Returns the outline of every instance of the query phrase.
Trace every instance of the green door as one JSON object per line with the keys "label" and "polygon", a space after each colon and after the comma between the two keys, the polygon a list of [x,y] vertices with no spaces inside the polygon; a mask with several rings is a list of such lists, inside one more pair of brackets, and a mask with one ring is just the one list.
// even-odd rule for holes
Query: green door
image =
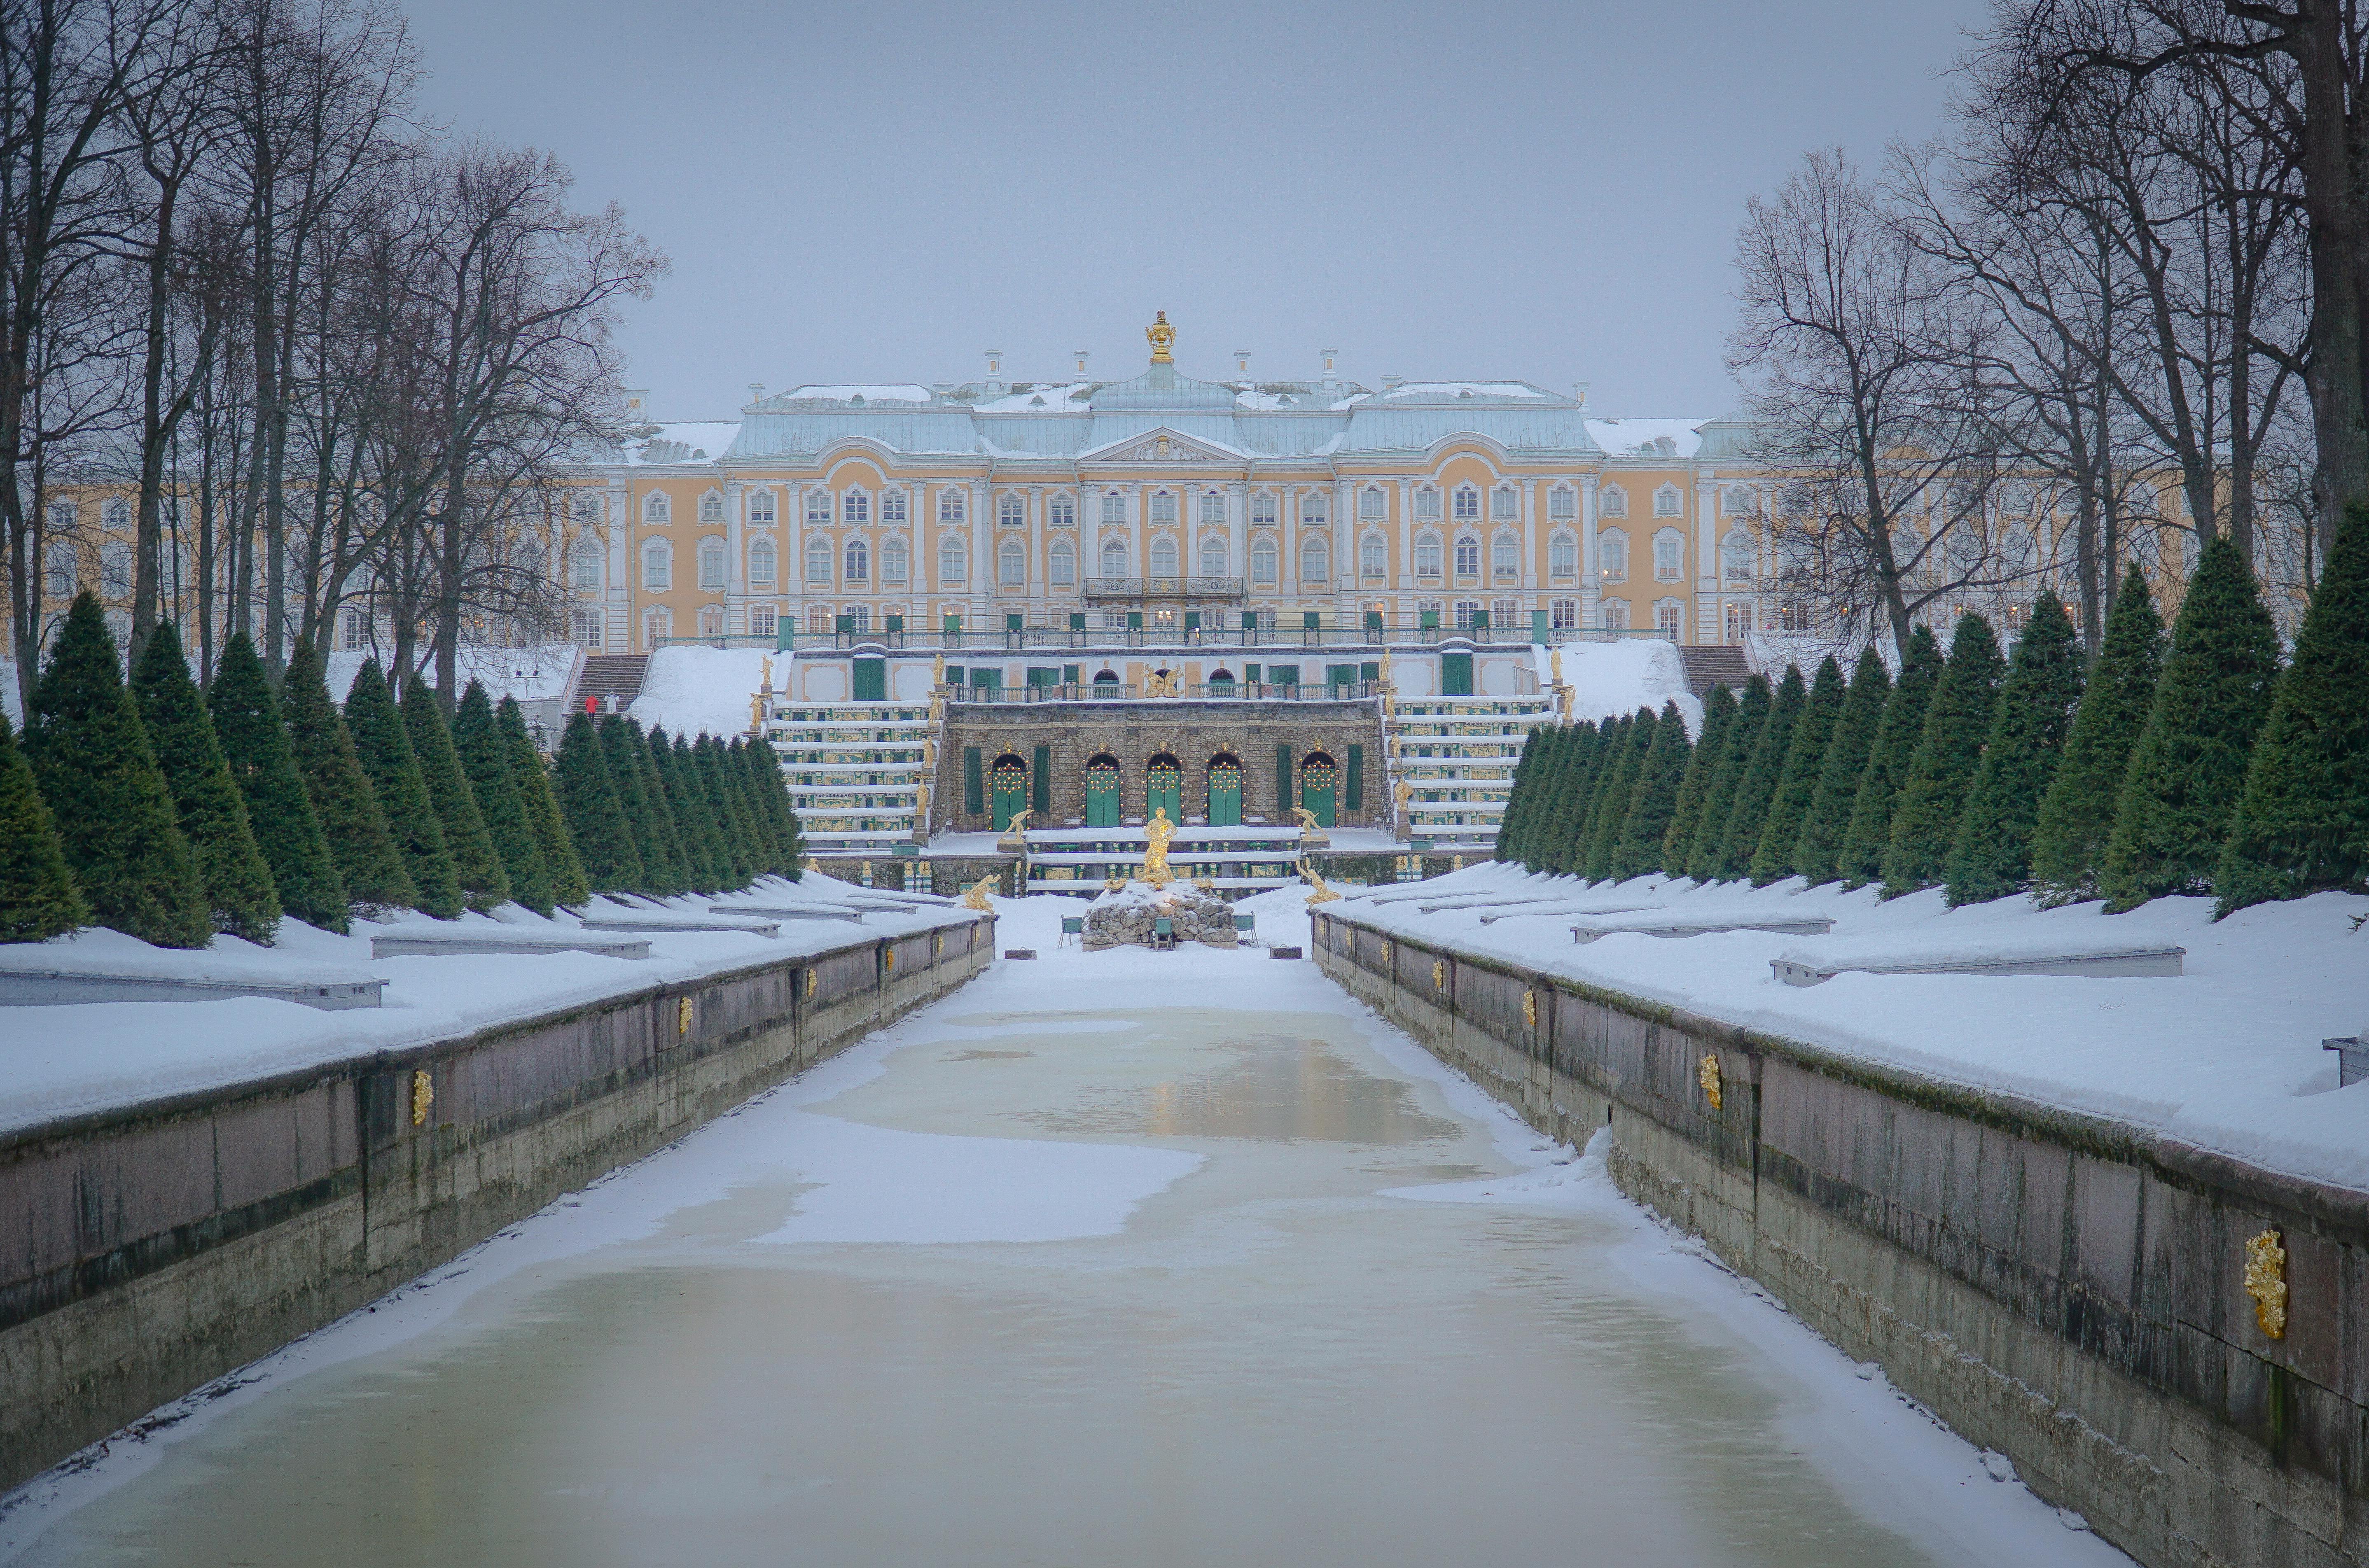
{"label": "green door", "polygon": [[1473,694],[1473,658],[1470,652],[1448,652],[1441,655],[1442,694],[1448,696],[1469,696]]}
{"label": "green door", "polygon": [[1237,827],[1242,825],[1242,774],[1240,763],[1230,757],[1220,757],[1211,762],[1208,771],[1208,824],[1213,827]]}
{"label": "green door", "polygon": [[1299,668],[1296,665],[1270,665],[1267,670],[1267,681],[1270,685],[1296,687],[1299,680]]}
{"label": "green door", "polygon": [[1329,689],[1354,686],[1357,680],[1357,667],[1354,664],[1328,664],[1326,668],[1326,683]]}
{"label": "green door", "polygon": [[1146,817],[1148,821],[1154,809],[1164,809],[1169,822],[1180,825],[1183,821],[1181,768],[1172,760],[1162,758],[1154,761],[1148,767],[1146,778],[1147,796]]}
{"label": "green door", "polygon": [[994,830],[1000,832],[1010,829],[1014,818],[1028,807],[1027,791],[1028,781],[1026,765],[1017,756],[1007,755],[998,758],[991,770],[990,776],[993,807],[991,820]]}
{"label": "green door", "polygon": [[1095,828],[1117,827],[1120,821],[1120,771],[1116,763],[1106,759],[1099,759],[1089,763],[1087,770],[1086,807],[1086,826]]}
{"label": "green door", "polygon": [[1317,754],[1305,759],[1301,767],[1301,806],[1312,814],[1320,825],[1328,829],[1336,826],[1337,770],[1329,758]]}
{"label": "green door", "polygon": [[853,661],[853,701],[884,701],[887,697],[886,659],[859,658]]}

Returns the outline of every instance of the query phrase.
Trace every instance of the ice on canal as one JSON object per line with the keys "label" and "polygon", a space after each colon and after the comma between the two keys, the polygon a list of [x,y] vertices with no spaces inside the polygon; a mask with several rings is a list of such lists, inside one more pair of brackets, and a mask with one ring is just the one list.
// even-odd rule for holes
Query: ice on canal
{"label": "ice on canal", "polygon": [[[2127,1562],[1909,1403],[1617,1194],[1594,1157],[1548,1144],[1320,976],[1261,952],[1058,949],[1059,899],[1001,904],[1002,944],[1037,948],[818,1070],[505,1232],[439,1273],[166,1413],[152,1432],[33,1484],[0,1519],[0,1559],[29,1564],[1998,1564],[2029,1568]],[[1254,900],[1270,941],[1305,940],[1296,894]]]}

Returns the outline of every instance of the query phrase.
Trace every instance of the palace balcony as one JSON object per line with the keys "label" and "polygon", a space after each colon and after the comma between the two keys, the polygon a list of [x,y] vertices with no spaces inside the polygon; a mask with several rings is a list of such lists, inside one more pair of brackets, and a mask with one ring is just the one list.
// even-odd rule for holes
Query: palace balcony
{"label": "palace balcony", "polygon": [[1183,577],[1096,578],[1083,579],[1083,598],[1089,602],[1113,601],[1240,600],[1246,596],[1245,579],[1234,577]]}

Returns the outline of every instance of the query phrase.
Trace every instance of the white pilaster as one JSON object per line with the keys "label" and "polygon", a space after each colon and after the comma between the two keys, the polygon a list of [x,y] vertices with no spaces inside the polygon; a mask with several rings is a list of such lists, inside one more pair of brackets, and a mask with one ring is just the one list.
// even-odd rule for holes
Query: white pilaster
{"label": "white pilaster", "polygon": [[1580,512],[1581,562],[1579,622],[1582,628],[1597,629],[1600,625],[1600,579],[1597,534],[1597,501],[1601,475],[1592,472],[1580,476]]}

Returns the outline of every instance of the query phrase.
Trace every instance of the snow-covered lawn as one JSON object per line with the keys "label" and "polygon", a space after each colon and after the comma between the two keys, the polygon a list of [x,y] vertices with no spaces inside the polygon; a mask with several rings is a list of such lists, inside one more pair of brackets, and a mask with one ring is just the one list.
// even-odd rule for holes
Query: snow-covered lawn
{"label": "snow-covered lawn", "polygon": [[[381,1008],[326,1012],[287,1001],[244,998],[199,1001],[133,1001],[0,1008],[0,1134],[66,1116],[129,1106],[222,1085],[353,1060],[632,992],[654,982],[685,980],[766,960],[786,960],[859,940],[957,923],[974,917],[969,910],[928,905],[910,914],[867,908],[860,924],[840,920],[785,921],[775,938],[734,932],[647,933],[650,957],[634,961],[576,952],[371,957],[371,938],[383,925],[357,920],[344,937],[288,919],[272,948],[218,935],[208,951],[158,949],[115,932],[92,930],[55,944],[135,963],[145,972],[194,975],[223,967],[223,960],[279,970],[360,970],[385,979]],[[838,896],[874,897],[812,871],[800,883],[765,877],[752,889],[772,904],[830,903]],[[548,921],[513,904],[436,925],[439,930],[573,928],[579,921],[563,910]],[[704,914],[716,899],[696,895],[650,903]],[[627,906],[595,898],[584,912],[622,914]]]}
{"label": "snow-covered lawn", "polygon": [[[2208,898],[2160,898],[2118,917],[2091,903],[2042,910],[2022,896],[1948,911],[1939,887],[1883,903],[1872,887],[1848,892],[1792,878],[1763,888],[1655,876],[1595,886],[1490,862],[1420,886],[1427,895],[1528,893],[1568,905],[1618,894],[1673,909],[1818,913],[1836,921],[1825,938],[1741,931],[1672,939],[1619,932],[1577,945],[1571,911],[1524,915],[1501,904],[1422,912],[1411,887],[1378,888],[1330,907],[1381,929],[1524,965],[1946,1082],[2101,1116],[2275,1171],[2369,1191],[2369,1082],[2339,1090],[2337,1059],[2320,1042],[2369,1028],[2369,898],[2333,893],[2249,909],[2215,923]],[[1770,970],[1776,957],[1876,948],[1893,955],[1928,944],[1934,953],[2028,955],[2051,935],[2078,944],[2122,937],[2164,938],[2186,950],[2179,977],[1844,973],[1814,987],[1785,985]]]}

